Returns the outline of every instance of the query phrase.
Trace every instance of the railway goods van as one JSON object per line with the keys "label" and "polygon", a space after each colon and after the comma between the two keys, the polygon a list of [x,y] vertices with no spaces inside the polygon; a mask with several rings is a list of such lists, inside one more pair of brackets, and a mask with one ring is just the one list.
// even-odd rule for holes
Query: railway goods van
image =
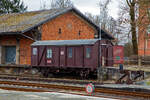
{"label": "railway goods van", "polygon": [[109,66],[113,66],[113,45],[111,41],[107,40],[92,39],[88,39],[86,40],[59,40],[43,41],[39,41],[35,42],[31,45],[32,51],[31,59],[31,63],[32,67],[38,68],[42,73],[46,75],[49,73],[55,73],[63,71],[66,72],[74,72],[78,73],[82,76],[86,76],[90,74],[91,73],[96,73],[98,67],[102,66],[106,67]]}

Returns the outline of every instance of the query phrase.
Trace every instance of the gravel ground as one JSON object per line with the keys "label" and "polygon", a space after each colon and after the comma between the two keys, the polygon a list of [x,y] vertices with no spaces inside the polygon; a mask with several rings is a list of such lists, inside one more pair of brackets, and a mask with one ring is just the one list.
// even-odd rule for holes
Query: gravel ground
{"label": "gravel ground", "polygon": [[70,94],[61,93],[51,92],[41,92],[43,93],[37,92],[23,92],[3,90],[0,90],[0,100],[118,100],[116,99],[106,98],[98,97],[82,96]]}

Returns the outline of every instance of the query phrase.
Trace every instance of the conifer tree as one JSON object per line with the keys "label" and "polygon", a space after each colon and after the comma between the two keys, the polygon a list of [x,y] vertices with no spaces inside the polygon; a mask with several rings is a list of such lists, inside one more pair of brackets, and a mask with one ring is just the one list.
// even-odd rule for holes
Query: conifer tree
{"label": "conifer tree", "polygon": [[7,13],[14,13],[15,11],[15,13],[19,12],[23,12],[27,10],[27,8],[24,4],[24,3],[19,0],[0,0],[0,14]]}

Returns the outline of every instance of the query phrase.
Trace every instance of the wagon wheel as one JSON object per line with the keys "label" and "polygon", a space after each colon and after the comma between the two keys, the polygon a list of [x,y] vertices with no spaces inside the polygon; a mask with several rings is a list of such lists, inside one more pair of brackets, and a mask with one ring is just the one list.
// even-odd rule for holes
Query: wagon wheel
{"label": "wagon wheel", "polygon": [[42,71],[42,75],[47,78],[49,74],[49,69],[43,69]]}
{"label": "wagon wheel", "polygon": [[81,71],[80,70],[80,75],[82,79],[88,79],[89,75],[89,71],[88,70],[84,71],[85,70]]}

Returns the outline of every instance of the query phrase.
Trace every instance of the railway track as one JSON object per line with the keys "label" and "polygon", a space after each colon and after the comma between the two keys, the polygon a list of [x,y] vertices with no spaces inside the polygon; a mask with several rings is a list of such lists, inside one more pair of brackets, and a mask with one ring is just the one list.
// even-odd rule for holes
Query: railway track
{"label": "railway track", "polygon": [[[46,92],[50,90],[55,90],[53,89],[58,90],[56,89],[61,90],[74,91],[81,92],[85,92],[85,85],[86,85],[88,81],[83,81],[75,80],[77,81],[73,80],[65,79],[66,80],[56,79],[58,80],[54,79],[47,79],[47,81],[45,78],[40,78],[40,79],[36,78],[29,78],[25,77],[27,78],[20,77],[18,78],[20,79],[16,79],[19,77],[9,77],[7,75],[7,78],[5,77],[0,76],[0,84],[2,85],[6,85],[9,87],[0,86],[0,88],[4,89],[8,89],[15,90],[13,89],[17,90],[15,88],[11,87],[8,86],[13,86],[18,87],[16,86],[20,86],[23,88],[19,88],[17,89],[21,91],[28,90],[35,91]],[[102,93],[120,96],[130,96],[139,98],[140,97],[148,99],[150,99],[150,92],[133,91],[124,90],[108,88],[104,87],[100,87],[95,85],[95,93]],[[53,82],[58,83],[63,82],[60,84],[52,84]],[[23,87],[25,87],[32,87],[29,89]],[[99,83],[94,82],[97,84]],[[41,80],[44,79],[46,80]],[[68,85],[69,84],[71,85]]]}
{"label": "railway track", "polygon": [[26,77],[16,76],[4,75],[0,75],[0,79],[9,80],[13,80],[28,81],[40,82],[53,83],[58,83],[71,84],[71,83],[85,85],[91,83],[96,84],[94,85],[101,84],[99,81],[93,80],[82,80],[74,79],[60,78],[62,79],[58,78],[48,78],[34,77]]}

